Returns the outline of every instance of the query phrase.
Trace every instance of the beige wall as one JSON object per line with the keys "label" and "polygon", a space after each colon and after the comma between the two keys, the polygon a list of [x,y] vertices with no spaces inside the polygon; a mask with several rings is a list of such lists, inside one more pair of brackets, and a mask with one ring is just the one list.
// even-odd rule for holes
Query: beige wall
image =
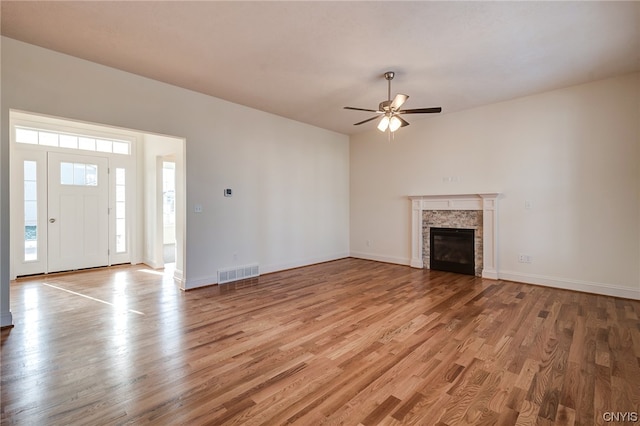
{"label": "beige wall", "polygon": [[[2,38],[2,118],[8,117],[9,108],[185,138],[186,156],[186,228],[185,287],[189,288],[214,283],[218,268],[259,262],[261,273],[348,256],[349,210],[349,142],[346,136],[256,110],[6,38]],[[5,152],[9,142],[9,130],[6,126],[2,128],[2,179],[9,162]],[[8,276],[4,273],[6,253],[2,250],[2,289],[8,288]],[[7,185],[2,181],[2,212],[8,209]],[[3,226],[1,237],[3,250],[9,237]],[[223,188],[233,188],[233,198],[223,197]],[[203,206],[202,214],[193,213],[195,203]]]}
{"label": "beige wall", "polygon": [[[461,112],[417,119],[410,116],[411,125],[398,131],[394,141],[388,142],[386,136],[375,130],[353,136],[351,140],[351,196],[350,247],[354,256],[408,264],[410,256],[410,206],[407,195],[417,195],[502,192],[499,204],[499,273],[502,278],[628,297],[640,298],[640,74],[633,74],[495,104]],[[518,263],[518,254],[529,254],[533,259],[531,264]],[[532,203],[532,209],[525,209],[525,200]]]}
{"label": "beige wall", "polygon": [[[408,264],[410,247],[408,195],[502,192],[499,211],[499,275],[504,278],[640,299],[640,74],[605,80],[456,113],[411,119],[412,125],[400,130],[391,144],[376,130],[349,137],[5,38],[2,38],[2,115],[0,192],[1,212],[8,211],[9,129],[6,125],[11,108],[185,138],[187,210],[185,288],[214,283],[218,268],[258,262],[263,273],[349,255]],[[11,318],[8,302],[9,227],[7,214],[0,213],[0,319],[3,325]],[[517,263],[519,253],[532,255],[532,264]],[[232,188],[235,196],[226,199],[222,194],[223,188]],[[194,204],[203,205],[203,214],[193,213]],[[527,199],[534,207],[525,210]]]}

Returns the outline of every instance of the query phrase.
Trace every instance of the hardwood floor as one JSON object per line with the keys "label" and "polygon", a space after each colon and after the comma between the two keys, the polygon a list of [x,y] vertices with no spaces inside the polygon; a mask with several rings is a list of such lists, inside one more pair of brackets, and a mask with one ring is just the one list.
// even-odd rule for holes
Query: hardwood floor
{"label": "hardwood floor", "polygon": [[41,277],[12,283],[11,294],[15,328],[2,331],[1,381],[2,424],[128,424],[359,425],[553,425],[634,424],[609,422],[613,413],[640,413],[640,302],[353,259],[346,259],[268,275],[245,282],[180,292],[169,278],[138,266],[112,268],[67,275]]}

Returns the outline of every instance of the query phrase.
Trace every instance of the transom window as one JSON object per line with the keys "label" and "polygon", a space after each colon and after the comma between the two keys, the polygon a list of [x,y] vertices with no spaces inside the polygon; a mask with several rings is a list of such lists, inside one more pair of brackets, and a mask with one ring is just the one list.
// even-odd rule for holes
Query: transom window
{"label": "transom window", "polygon": [[82,136],[66,133],[41,130],[24,127],[15,126],[15,139],[17,143],[56,147],[97,152],[111,153],[115,154],[130,155],[130,142],[126,141],[120,140]]}

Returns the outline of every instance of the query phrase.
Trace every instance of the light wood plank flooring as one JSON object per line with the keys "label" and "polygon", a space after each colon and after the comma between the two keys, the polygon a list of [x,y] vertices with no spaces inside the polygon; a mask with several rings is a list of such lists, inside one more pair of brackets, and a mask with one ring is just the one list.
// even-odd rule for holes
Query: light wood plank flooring
{"label": "light wood plank flooring", "polygon": [[267,275],[245,282],[181,292],[168,277],[140,266],[118,267],[66,275],[41,277],[12,283],[11,300],[16,327],[1,332],[1,424],[40,425],[98,424],[380,425],[574,425],[617,424],[605,421],[606,413],[640,413],[640,302],[354,259],[343,260]]}

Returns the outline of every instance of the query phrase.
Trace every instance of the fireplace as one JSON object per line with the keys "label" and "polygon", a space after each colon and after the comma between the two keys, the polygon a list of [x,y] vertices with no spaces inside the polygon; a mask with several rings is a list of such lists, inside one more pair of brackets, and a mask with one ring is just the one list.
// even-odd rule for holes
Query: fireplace
{"label": "fireplace", "polygon": [[475,275],[475,231],[471,229],[447,228],[438,228],[432,227],[430,230],[430,269],[460,273],[462,274]]}
{"label": "fireplace", "polygon": [[422,216],[422,227],[423,249],[422,255],[424,267],[431,268],[431,256],[432,252],[431,247],[432,242],[431,233],[433,229],[443,228],[456,229],[464,229],[473,231],[474,241],[473,252],[475,269],[474,274],[481,277],[483,273],[484,252],[483,241],[484,228],[483,223],[483,211],[477,210],[424,210]]}
{"label": "fireplace", "polygon": [[497,266],[498,261],[497,238],[498,233],[497,208],[499,193],[480,193],[475,194],[433,195],[410,196],[412,209],[411,218],[411,257],[410,266],[418,268],[431,268],[431,228],[442,228],[471,229],[474,233],[474,261],[475,275],[487,278],[498,279]]}

